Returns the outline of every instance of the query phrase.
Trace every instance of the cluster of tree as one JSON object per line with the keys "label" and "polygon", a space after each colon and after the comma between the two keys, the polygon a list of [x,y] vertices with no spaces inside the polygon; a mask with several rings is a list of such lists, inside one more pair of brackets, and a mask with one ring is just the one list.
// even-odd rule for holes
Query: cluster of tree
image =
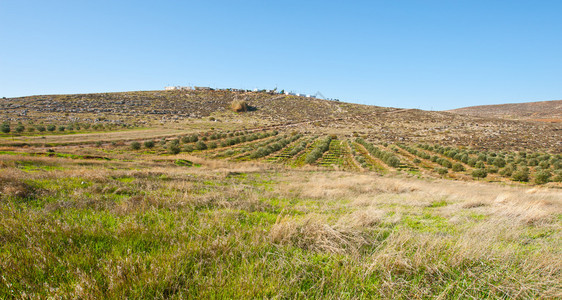
{"label": "cluster of tree", "polygon": [[374,146],[370,143],[366,142],[365,140],[361,138],[357,138],[355,141],[360,144],[364,146],[371,155],[382,160],[384,163],[390,166],[395,168],[399,167],[401,162],[400,162],[399,158],[394,155],[393,153],[386,151],[382,150],[379,148]]}
{"label": "cluster of tree", "polygon": [[[551,181],[558,182],[562,181],[562,158],[560,154],[553,155],[548,153],[529,153],[524,151],[516,153],[510,152],[479,151],[474,149],[458,149],[451,147],[444,147],[437,145],[416,145],[422,149],[436,152],[451,158],[465,163],[477,169],[473,172],[473,176],[480,178],[485,177],[490,173],[497,173],[514,181],[527,182],[533,177],[536,184],[543,184]],[[534,176],[530,175],[532,170],[528,167],[533,167]]]}
{"label": "cluster of tree", "polygon": [[289,136],[285,136],[281,139],[264,147],[261,147],[257,149],[257,150],[250,154],[250,158],[255,159],[267,156],[272,153],[276,152],[282,149],[291,143],[302,137],[302,135],[298,134],[297,135]]}
{"label": "cluster of tree", "polygon": [[332,136],[328,136],[320,140],[313,150],[305,157],[305,162],[309,164],[312,164],[318,160],[325,152],[329,150],[329,147],[331,142],[333,138]]}
{"label": "cluster of tree", "polygon": [[25,125],[21,122],[12,127],[10,123],[6,122],[0,126],[0,131],[5,134],[11,133],[11,132],[15,133],[20,134],[24,132],[54,132],[56,131],[61,132],[68,131],[91,130],[112,130],[125,127],[130,128],[135,126],[123,124],[119,125],[115,124],[96,124],[92,125],[88,123],[73,123],[64,125],[46,124],[31,124]]}
{"label": "cluster of tree", "polygon": [[[310,141],[311,140],[303,140],[296,144],[287,154],[291,156],[294,156],[303,151],[306,147]],[[316,139],[318,137],[314,137],[312,140]]]}

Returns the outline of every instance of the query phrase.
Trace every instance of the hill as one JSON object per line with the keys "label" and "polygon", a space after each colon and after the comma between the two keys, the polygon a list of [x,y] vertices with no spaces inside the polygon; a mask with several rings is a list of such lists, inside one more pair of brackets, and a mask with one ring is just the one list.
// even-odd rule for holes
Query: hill
{"label": "hill", "polygon": [[506,104],[490,105],[474,106],[450,110],[449,112],[457,113],[466,115],[491,117],[514,120],[525,120],[558,123],[562,122],[562,100],[556,100],[554,101],[547,101]]}
{"label": "hill", "polygon": [[[135,299],[192,298],[353,298],[559,298],[562,293],[562,261],[560,253],[562,237],[562,182],[561,123],[530,122],[438,112],[370,106],[261,92],[205,91],[157,91],[99,94],[35,96],[0,100],[0,299],[25,298]],[[243,102],[244,112],[233,112],[232,101]]]}
{"label": "hill", "polygon": [[[3,121],[51,124],[89,123],[94,124],[132,124],[138,127],[148,127],[163,126],[169,128],[181,129],[196,123],[204,128],[233,129],[264,127],[287,129],[314,134],[335,134],[342,137],[361,136],[373,142],[434,143],[489,149],[525,149],[532,147],[559,152],[562,148],[562,124],[536,123],[460,114],[455,113],[381,107],[262,92],[237,92],[224,90],[200,91],[143,91],[135,92],[36,96],[13,98],[0,100],[0,109],[3,113]],[[250,105],[250,111],[245,113],[235,113],[230,110],[230,103],[235,99],[242,99]]]}

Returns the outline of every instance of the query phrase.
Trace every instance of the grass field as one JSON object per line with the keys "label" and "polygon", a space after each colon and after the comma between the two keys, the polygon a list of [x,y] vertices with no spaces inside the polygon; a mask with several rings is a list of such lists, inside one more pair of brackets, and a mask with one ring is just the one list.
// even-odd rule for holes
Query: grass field
{"label": "grass field", "polygon": [[[131,151],[126,145],[113,147],[56,148],[56,155],[28,155],[39,151],[33,148],[5,149],[0,153],[0,298],[344,298],[539,298],[550,299],[562,297],[562,196],[559,188],[506,182],[464,181],[410,175],[406,172],[345,172],[319,166],[295,168],[301,153],[286,164],[266,163],[267,158],[246,162],[207,159],[204,151],[171,155],[160,149]],[[319,162],[340,164],[342,152],[351,157],[343,142],[335,141],[332,146],[341,156],[330,156],[330,149]],[[358,155],[369,155],[361,147]]]}

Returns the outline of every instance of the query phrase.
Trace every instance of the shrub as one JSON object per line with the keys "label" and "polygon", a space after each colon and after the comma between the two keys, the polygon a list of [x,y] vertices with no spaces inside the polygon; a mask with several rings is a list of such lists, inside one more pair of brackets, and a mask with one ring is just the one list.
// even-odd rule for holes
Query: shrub
{"label": "shrub", "polygon": [[208,144],[208,148],[210,149],[214,149],[217,148],[217,143],[215,142],[211,142]]}
{"label": "shrub", "polygon": [[193,145],[185,145],[183,148],[184,151],[187,152],[193,152],[194,150],[194,149]]}
{"label": "shrub", "polygon": [[189,142],[194,143],[198,141],[199,139],[197,135],[193,135],[189,137]]}
{"label": "shrub", "polygon": [[534,180],[536,184],[543,184],[549,182],[552,175],[550,172],[546,171],[538,171],[535,176],[535,180]]}
{"label": "shrub", "polygon": [[543,169],[548,169],[550,167],[550,163],[547,161],[542,161],[539,163],[539,167],[541,167]]}
{"label": "shrub", "polygon": [[132,150],[139,150],[141,148],[141,144],[140,143],[135,141],[136,142],[132,142],[131,145],[130,144]]}
{"label": "shrub", "polygon": [[530,166],[537,166],[538,164],[538,160],[533,158],[533,159],[528,160],[527,164]]}
{"label": "shrub", "polygon": [[511,177],[513,173],[513,169],[512,167],[508,165],[509,166],[507,166],[499,171],[499,174],[503,176],[510,177]]}
{"label": "shrub", "polygon": [[528,171],[524,170],[519,170],[514,173],[513,172],[512,178],[514,181],[527,182],[529,181],[529,175]]}
{"label": "shrub", "polygon": [[481,168],[473,170],[472,175],[475,178],[484,178],[488,175],[485,169],[479,169]]}
{"label": "shrub", "polygon": [[452,170],[456,172],[460,172],[465,171],[465,167],[460,163],[455,163],[454,165],[453,163]]}
{"label": "shrub", "polygon": [[144,142],[144,147],[148,149],[150,149],[154,147],[155,146],[155,142],[151,140],[147,141]]}
{"label": "shrub", "polygon": [[416,157],[413,161],[413,163],[417,164],[421,163],[421,160],[417,158]]}
{"label": "shrub", "polygon": [[400,164],[400,160],[395,156],[391,156],[384,162],[387,163],[389,166],[397,168]]}
{"label": "shrub", "polygon": [[42,125],[38,125],[37,127],[36,125],[36,129],[40,132],[42,132],[46,131],[46,127]]}
{"label": "shrub", "polygon": [[207,149],[207,145],[202,141],[198,141],[195,145],[195,149],[198,150],[205,150]]}
{"label": "shrub", "polygon": [[26,128],[22,125],[20,124],[15,127],[15,132],[20,133],[24,131],[25,129]]}
{"label": "shrub", "polygon": [[502,158],[497,158],[495,159],[493,164],[498,167],[501,168],[505,167],[506,163],[504,159]]}
{"label": "shrub", "polygon": [[6,123],[5,123],[1,125],[0,129],[2,132],[7,134],[8,133],[11,131],[10,125]]}
{"label": "shrub", "polygon": [[478,161],[475,165],[476,168],[481,169],[485,168],[485,166],[483,162],[482,161]]}
{"label": "shrub", "polygon": [[448,173],[448,169],[446,168],[435,168],[435,171],[440,175],[446,175]]}
{"label": "shrub", "polygon": [[311,164],[313,163],[321,157],[323,152],[318,148],[316,148],[308,154],[305,159],[305,161],[307,164]]}
{"label": "shrub", "polygon": [[62,131],[60,132],[65,131],[66,127],[65,129],[65,126],[62,126],[62,125],[58,127],[58,131]]}
{"label": "shrub", "polygon": [[170,154],[176,154],[180,153],[180,146],[179,148],[178,144],[170,143],[167,148],[167,152]]}

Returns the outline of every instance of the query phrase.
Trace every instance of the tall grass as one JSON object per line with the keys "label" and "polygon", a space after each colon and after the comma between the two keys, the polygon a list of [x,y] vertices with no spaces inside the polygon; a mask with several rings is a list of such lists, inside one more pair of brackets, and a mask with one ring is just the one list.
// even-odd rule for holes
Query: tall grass
{"label": "tall grass", "polygon": [[558,190],[503,186],[487,183],[389,178],[357,173],[286,170],[278,166],[207,161],[179,154],[184,158],[196,161],[200,167],[179,166],[158,156],[113,156],[113,161],[77,160],[49,157],[0,156],[0,298],[315,298],[559,298],[562,294],[561,227],[562,201]]}

